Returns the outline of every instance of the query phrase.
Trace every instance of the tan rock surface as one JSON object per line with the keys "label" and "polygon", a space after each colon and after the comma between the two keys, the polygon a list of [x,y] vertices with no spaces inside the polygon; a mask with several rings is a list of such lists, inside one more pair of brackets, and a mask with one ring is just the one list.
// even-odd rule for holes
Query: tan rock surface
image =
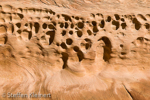
{"label": "tan rock surface", "polygon": [[[0,100],[150,100],[150,61],[150,7],[150,0],[19,0],[0,0]],[[33,93],[46,94],[51,93],[51,98],[34,98],[8,97],[7,93],[18,94],[16,93],[27,94]],[[5,97],[1,96],[6,92]]]}

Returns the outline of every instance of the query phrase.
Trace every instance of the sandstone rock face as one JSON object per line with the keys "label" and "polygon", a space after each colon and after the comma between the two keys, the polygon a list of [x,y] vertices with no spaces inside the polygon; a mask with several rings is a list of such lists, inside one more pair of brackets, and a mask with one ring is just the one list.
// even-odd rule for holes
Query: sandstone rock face
{"label": "sandstone rock face", "polygon": [[[150,57],[150,18],[149,9],[150,1],[146,0],[114,0],[110,1],[104,0],[19,0],[0,0],[0,96],[0,100],[150,100]],[[18,97],[8,97],[6,93],[18,94],[16,93],[27,94],[35,93],[44,94],[51,94],[51,98],[42,98],[30,97],[26,98]]]}

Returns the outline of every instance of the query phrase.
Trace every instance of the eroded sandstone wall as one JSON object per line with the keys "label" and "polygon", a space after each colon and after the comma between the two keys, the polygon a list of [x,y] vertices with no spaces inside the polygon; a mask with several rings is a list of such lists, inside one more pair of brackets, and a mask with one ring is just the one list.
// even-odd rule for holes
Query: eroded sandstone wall
{"label": "eroded sandstone wall", "polygon": [[[18,7],[8,4],[1,4],[0,7],[0,81],[0,94],[6,93],[10,92],[14,94],[18,92],[25,93],[51,93],[51,98],[49,99],[56,100],[95,100],[149,100],[149,70],[150,46],[150,35],[149,31],[150,27],[149,23],[150,21],[150,14],[118,14],[120,13],[104,14],[99,12],[82,15],[58,12],[47,8],[43,9],[36,7]],[[6,98],[0,97],[3,100],[8,100],[11,98]],[[31,100],[37,98],[27,98]]]}

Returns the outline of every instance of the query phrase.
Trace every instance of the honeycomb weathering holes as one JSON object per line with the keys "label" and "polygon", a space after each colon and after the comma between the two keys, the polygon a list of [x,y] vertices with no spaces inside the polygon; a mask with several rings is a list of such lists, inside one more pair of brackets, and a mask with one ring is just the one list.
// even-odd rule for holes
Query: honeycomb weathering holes
{"label": "honeycomb weathering holes", "polygon": [[[2,60],[6,60],[3,56],[5,55],[7,50],[4,49],[7,47],[12,47],[13,52],[10,52],[10,54],[14,55],[17,60],[10,59],[10,60],[6,67],[12,67],[8,65],[16,65],[18,61],[20,65],[28,69],[29,73],[25,73],[29,78],[28,82],[24,83],[28,87],[28,83],[32,83],[32,79],[36,81],[34,83],[39,84],[39,81],[35,79],[37,78],[39,79],[41,84],[48,84],[42,86],[41,90],[45,89],[51,90],[52,92],[53,99],[56,99],[59,94],[55,96],[53,93],[57,93],[57,89],[59,93],[65,89],[68,89],[68,91],[72,91],[71,94],[61,95],[62,99],[66,97],[71,97],[67,99],[70,100],[72,99],[71,95],[77,92],[72,88],[77,87],[78,90],[78,82],[82,93],[82,87],[86,81],[86,85],[96,84],[97,82],[102,86],[96,85],[93,87],[90,86],[90,90],[103,90],[99,92],[101,93],[105,92],[108,98],[109,96],[109,90],[115,87],[112,82],[122,83],[122,79],[115,75],[119,74],[123,75],[124,80],[130,80],[129,84],[130,83],[136,84],[131,79],[140,81],[139,77],[130,78],[131,75],[136,75],[138,74],[132,73],[134,69],[141,70],[136,72],[144,71],[143,69],[145,68],[145,72],[148,72],[147,67],[143,66],[139,68],[136,66],[131,66],[136,63],[140,64],[138,58],[142,59],[142,65],[145,61],[149,62],[149,59],[148,59],[150,51],[150,39],[148,39],[150,34],[149,29],[150,14],[145,15],[140,14],[136,15],[121,15],[114,13],[109,10],[108,11],[110,15],[104,15],[99,13],[88,15],[89,11],[86,15],[81,14],[80,17],[77,11],[71,12],[70,7],[62,1],[64,7],[69,7],[70,9],[65,8],[59,11],[58,11],[60,7],[52,8],[59,12],[54,12],[45,6],[43,10],[43,7],[35,8],[20,8],[16,9],[15,7],[9,6],[0,7],[0,42],[1,46],[0,52],[1,64],[6,63]],[[95,77],[93,82],[91,82],[93,76],[111,80],[109,81],[97,81]],[[19,88],[12,89],[17,91],[20,90],[29,92],[33,89],[28,89]],[[8,69],[8,74],[6,77],[14,73],[15,67],[12,68],[14,69],[10,74]],[[1,85],[10,90],[3,83]],[[125,56],[130,59],[121,59]],[[112,81],[112,77],[117,80],[118,81]],[[90,93],[88,98],[92,97]],[[133,97],[128,96],[130,100]],[[128,73],[125,68],[129,69]],[[55,3],[59,4],[59,0]],[[127,66],[123,67],[123,63]],[[41,76],[36,78],[36,75]],[[114,96],[110,96],[114,99],[115,93]],[[76,17],[69,17],[73,15]],[[125,64],[126,61],[129,66]],[[27,68],[32,66],[34,68]],[[75,79],[73,82],[71,78]],[[47,89],[46,86],[51,87]],[[134,87],[134,89],[140,89],[138,88]],[[102,97],[98,99],[102,99],[105,97]],[[101,11],[106,14],[107,12]],[[141,13],[147,12],[146,10]],[[26,70],[20,70],[26,72]],[[110,75],[106,75],[107,72]],[[81,81],[82,78],[85,81]],[[131,88],[128,85],[127,88]],[[77,98],[79,100],[83,98]],[[93,1],[89,4],[92,4],[94,0]],[[34,73],[36,70],[37,74]],[[93,12],[97,11],[95,9]],[[10,81],[7,79],[8,83]],[[97,100],[98,98],[94,97]],[[100,41],[96,40],[100,39]],[[21,50],[21,48],[25,50]],[[9,57],[7,57],[8,61]],[[31,69],[35,69],[34,71]],[[32,78],[30,76],[34,76]],[[34,6],[37,7],[38,5]],[[61,70],[66,69],[68,70]]]}
{"label": "honeycomb weathering holes", "polygon": [[[56,43],[57,46],[61,46],[63,49],[67,49],[67,46],[70,47],[69,45],[72,45],[73,41],[75,43],[76,40],[72,39],[71,37],[75,35],[74,32],[76,32],[78,37],[82,37],[80,39],[84,38],[84,33],[82,32],[86,32],[87,34],[92,36],[93,33],[95,37],[96,34],[100,34],[102,33],[97,31],[107,31],[107,29],[103,29],[99,30],[99,28],[104,28],[106,24],[107,25],[110,25],[108,24],[109,22],[111,26],[112,25],[116,27],[112,29],[118,30],[120,26],[122,29],[126,29],[124,31],[129,30],[125,27],[130,27],[128,26],[127,26],[129,22],[133,24],[135,24],[135,29],[138,30],[141,28],[142,23],[140,21],[146,21],[150,19],[150,14],[148,14],[145,16],[141,14],[135,15],[121,15],[115,14],[107,16],[109,15],[106,15],[106,16],[99,13],[95,14],[91,14],[91,20],[85,19],[87,18],[77,17],[79,16],[73,17],[75,16],[70,17],[69,15],[63,14],[58,14],[54,17],[57,17],[57,21],[53,20],[53,16],[56,14],[52,10],[48,10],[36,9],[35,8],[31,9],[26,9],[18,8],[17,11],[17,13],[12,14],[19,17],[17,22],[12,24],[13,26],[14,24],[14,29],[13,28],[12,30],[19,34],[24,38],[26,39],[27,38],[30,40],[34,32],[33,33],[32,27],[36,28],[35,29],[35,33],[39,33],[41,32],[40,26],[44,29],[43,32],[47,34],[45,35],[49,35],[49,44],[50,46],[53,42],[55,38],[55,31],[57,27],[57,24],[59,24],[59,28],[63,29],[61,31],[62,36],[65,36],[66,42],[59,43],[61,44]],[[35,14],[39,13],[40,15],[42,12],[42,17],[48,21],[51,21],[49,25],[49,23],[44,21],[45,22],[41,24],[40,22],[31,22],[27,23],[24,25],[27,30],[25,31],[22,26],[22,20],[26,17],[24,13],[25,13],[25,10],[30,13],[34,13]],[[102,37],[101,40],[104,41],[105,45],[104,48],[104,52],[103,59],[108,62],[111,57],[110,55],[111,51],[111,44],[110,40],[106,37]],[[84,54],[80,49],[79,47],[73,47],[74,51],[78,53],[77,54],[80,62],[83,58],[84,60]],[[90,48],[91,48],[92,44],[91,40],[89,41],[88,42],[86,38],[85,40],[86,42],[84,45],[86,50]],[[2,12],[3,15],[7,15],[11,16],[11,14],[9,15],[10,14],[5,14],[12,10],[12,8],[6,7],[7,8],[8,8],[6,12]],[[148,21],[147,23],[145,22],[144,27],[145,29],[149,29],[149,26],[150,28]],[[0,23],[6,23],[7,21],[8,20],[4,18],[0,18],[5,20]],[[42,18],[40,17],[34,17],[39,21],[41,21]],[[35,18],[31,17],[30,21],[34,21],[33,19]],[[13,17],[9,17],[12,18],[12,22],[14,20]],[[59,20],[63,17],[63,21]],[[43,37],[42,37],[41,39],[48,39]],[[47,15],[45,14],[51,14],[51,16]],[[86,26],[91,26],[87,28]],[[66,37],[66,36],[68,36],[67,40]],[[69,33],[69,35],[67,34],[65,33]],[[17,29],[15,29],[15,28],[19,28]],[[62,54],[65,55],[67,54]]]}

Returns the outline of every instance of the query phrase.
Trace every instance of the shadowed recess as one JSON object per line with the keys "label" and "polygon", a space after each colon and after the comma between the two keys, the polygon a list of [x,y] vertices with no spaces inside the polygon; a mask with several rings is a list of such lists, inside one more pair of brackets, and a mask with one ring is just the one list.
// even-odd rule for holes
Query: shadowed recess
{"label": "shadowed recess", "polygon": [[84,55],[82,51],[80,50],[78,46],[74,46],[73,49],[76,53],[77,51],[77,55],[80,63],[84,58]]}
{"label": "shadowed recess", "polygon": [[77,53],[77,55],[80,63],[84,58],[84,55],[82,51],[80,49]]}
{"label": "shadowed recess", "polygon": [[62,59],[64,63],[63,65],[63,69],[65,69],[67,66],[68,54],[63,52],[62,55]]}
{"label": "shadowed recess", "polygon": [[35,31],[35,33],[38,33],[40,27],[39,23],[35,22],[37,23],[34,23]]}
{"label": "shadowed recess", "polygon": [[50,35],[49,44],[50,46],[53,41],[55,36],[55,31],[49,31],[45,34],[48,35]]}
{"label": "shadowed recess", "polygon": [[21,27],[21,23],[17,23],[16,25],[19,29]]}
{"label": "shadowed recess", "polygon": [[67,49],[67,47],[65,43],[63,41],[60,46],[64,49]]}
{"label": "shadowed recess", "polygon": [[119,22],[114,20],[113,19],[112,24],[116,26],[116,31],[119,27]]}
{"label": "shadowed recess", "polygon": [[112,51],[111,50],[112,46],[110,41],[107,37],[103,37],[100,39],[98,40],[103,40],[105,44],[104,48],[104,52],[103,57],[104,61],[109,61],[111,59],[111,55]]}
{"label": "shadowed recess", "polygon": [[138,30],[141,28],[141,24],[135,17],[132,22],[135,24],[135,29]]}
{"label": "shadowed recess", "polygon": [[70,16],[63,14],[61,15],[64,17],[65,21],[70,21],[71,22],[72,21],[70,17]]}
{"label": "shadowed recess", "polygon": [[101,28],[104,28],[105,24],[104,20],[103,19],[99,25]]}

